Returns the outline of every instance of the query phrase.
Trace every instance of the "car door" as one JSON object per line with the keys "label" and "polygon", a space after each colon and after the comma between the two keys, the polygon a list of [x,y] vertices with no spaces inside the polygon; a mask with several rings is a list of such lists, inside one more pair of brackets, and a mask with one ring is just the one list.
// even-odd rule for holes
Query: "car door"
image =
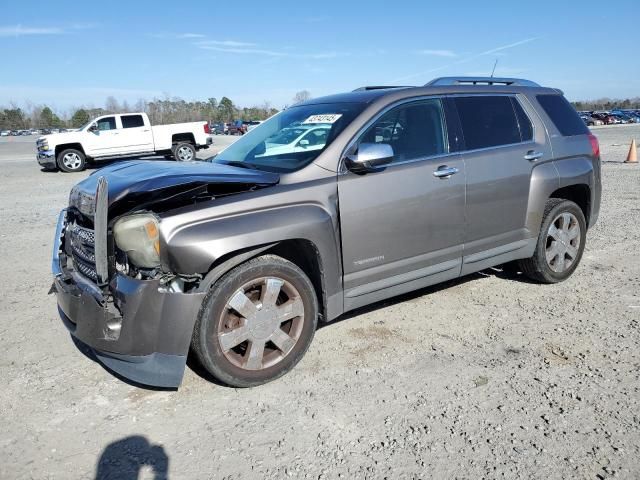
{"label": "car door", "polygon": [[113,115],[98,118],[95,122],[98,128],[92,131],[87,131],[85,136],[86,140],[85,152],[92,157],[97,157],[117,155],[125,153],[123,140],[120,134],[121,130],[117,116]]}
{"label": "car door", "polygon": [[342,242],[345,306],[346,310],[458,276],[460,272],[464,228],[465,172],[464,161],[449,146],[443,103],[438,97],[403,103],[382,112],[357,138],[347,152],[355,151],[360,143],[387,143],[394,149],[393,162],[379,170],[362,174],[346,171],[339,175],[338,188]]}
{"label": "car door", "polygon": [[526,229],[529,193],[533,166],[552,157],[545,130],[535,112],[524,100],[515,95],[463,95],[452,97],[459,117],[464,146],[462,154],[465,162],[467,179],[466,222],[463,274],[481,269],[520,256],[530,248],[537,234]]}
{"label": "car door", "polygon": [[152,152],[154,148],[153,134],[150,126],[145,124],[144,117],[139,114],[122,114],[120,117],[122,127],[120,133],[120,140],[123,146],[124,153],[137,153]]}

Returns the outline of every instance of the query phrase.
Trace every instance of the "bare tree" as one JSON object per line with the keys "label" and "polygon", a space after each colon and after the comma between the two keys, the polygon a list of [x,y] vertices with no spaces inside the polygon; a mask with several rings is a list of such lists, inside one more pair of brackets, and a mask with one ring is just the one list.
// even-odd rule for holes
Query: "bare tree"
{"label": "bare tree", "polygon": [[112,96],[108,96],[105,102],[105,110],[110,113],[118,113],[120,110],[120,106],[117,100]]}
{"label": "bare tree", "polygon": [[297,104],[308,100],[312,98],[310,92],[306,90],[302,90],[302,91],[297,92],[293,98],[293,104]]}

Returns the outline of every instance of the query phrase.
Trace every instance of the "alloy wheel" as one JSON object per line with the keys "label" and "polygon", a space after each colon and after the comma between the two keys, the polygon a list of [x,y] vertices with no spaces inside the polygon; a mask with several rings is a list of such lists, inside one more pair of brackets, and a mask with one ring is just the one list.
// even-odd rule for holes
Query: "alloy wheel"
{"label": "alloy wheel", "polygon": [[62,161],[64,166],[69,169],[72,170],[78,169],[81,165],[82,161],[80,157],[77,153],[71,152],[64,155]]}
{"label": "alloy wheel", "polygon": [[177,150],[176,154],[179,160],[184,161],[189,161],[193,159],[193,152],[190,147],[184,146],[180,146]]}
{"label": "alloy wheel", "polygon": [[550,224],[547,234],[545,254],[547,262],[552,271],[559,273],[563,272],[571,267],[579,254],[581,235],[580,225],[576,216],[568,212],[562,212]]}
{"label": "alloy wheel", "polygon": [[292,350],[300,338],[304,323],[304,305],[300,294],[293,285],[285,280],[274,277],[263,277],[248,282],[239,289],[229,298],[218,322],[217,339],[226,359],[234,365],[245,370],[261,370],[271,367],[284,359]]}

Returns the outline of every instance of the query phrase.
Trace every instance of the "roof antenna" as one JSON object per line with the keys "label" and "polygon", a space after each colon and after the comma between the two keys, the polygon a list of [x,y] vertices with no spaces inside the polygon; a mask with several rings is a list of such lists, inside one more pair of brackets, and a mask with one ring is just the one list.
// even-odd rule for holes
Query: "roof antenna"
{"label": "roof antenna", "polygon": [[498,58],[496,58],[493,68],[493,69],[490,76],[492,78],[494,77],[494,73],[497,65],[498,63]]}

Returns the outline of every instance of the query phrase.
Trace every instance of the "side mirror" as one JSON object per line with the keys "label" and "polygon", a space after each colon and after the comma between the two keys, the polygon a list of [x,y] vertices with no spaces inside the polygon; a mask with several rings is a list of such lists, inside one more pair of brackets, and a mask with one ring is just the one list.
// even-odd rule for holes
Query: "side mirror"
{"label": "side mirror", "polygon": [[349,155],[345,158],[348,169],[356,173],[362,173],[376,170],[380,167],[388,164],[392,162],[394,155],[393,149],[390,144],[376,143],[361,143],[358,148],[358,153],[354,155]]}
{"label": "side mirror", "polygon": [[88,129],[89,132],[94,132],[98,131],[98,126],[95,122],[91,124]]}
{"label": "side mirror", "polygon": [[303,148],[307,148],[309,145],[309,140],[307,139],[303,139],[299,141],[298,145]]}

